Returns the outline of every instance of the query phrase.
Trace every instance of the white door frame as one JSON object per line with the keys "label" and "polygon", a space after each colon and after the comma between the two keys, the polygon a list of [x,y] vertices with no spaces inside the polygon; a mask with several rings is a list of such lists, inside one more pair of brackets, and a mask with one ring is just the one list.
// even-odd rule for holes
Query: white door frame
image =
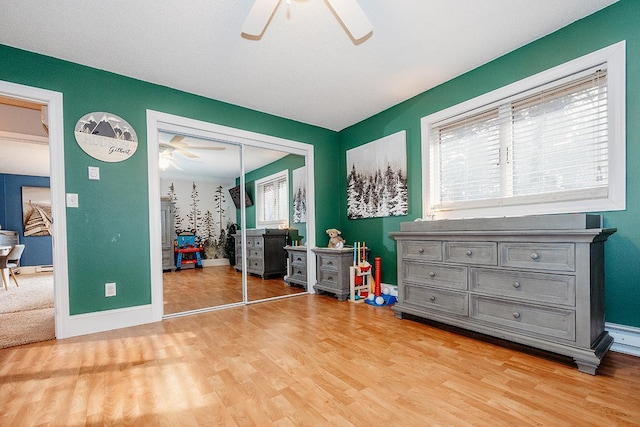
{"label": "white door frame", "polygon": [[50,166],[50,183],[53,221],[52,228],[54,281],[55,336],[59,339],[68,337],[69,309],[67,241],[64,166],[64,134],[63,111],[63,93],[8,82],[0,81],[0,95],[48,105],[49,152]]}
{"label": "white door frame", "polygon": [[[307,249],[315,247],[315,207],[314,184],[314,146],[309,144],[192,119],[151,110],[147,110],[147,137],[149,200],[150,252],[152,316],[154,321],[162,321],[163,313],[163,292],[160,205],[160,178],[158,161],[159,155],[159,145],[158,136],[160,131],[197,136],[204,138],[229,142],[242,145],[248,145],[283,151],[304,156],[307,175]],[[316,276],[315,257],[308,254],[308,284],[316,283]],[[313,287],[308,285],[308,291],[313,293]],[[244,176],[243,169],[240,177]]]}

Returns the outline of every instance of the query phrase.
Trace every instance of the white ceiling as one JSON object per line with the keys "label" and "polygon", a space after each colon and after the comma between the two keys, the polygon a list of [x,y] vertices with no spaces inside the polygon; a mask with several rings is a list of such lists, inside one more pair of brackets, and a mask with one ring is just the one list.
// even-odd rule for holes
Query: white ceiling
{"label": "white ceiling", "polygon": [[617,0],[359,0],[360,5],[373,25],[373,35],[363,43],[354,44],[324,0],[282,0],[262,38],[256,41],[241,37],[240,28],[252,5],[253,0],[162,0],[150,1],[114,0],[76,0],[54,1],[30,0],[3,0],[0,15],[0,43],[106,70],[333,130],[341,130],[605,7]]}

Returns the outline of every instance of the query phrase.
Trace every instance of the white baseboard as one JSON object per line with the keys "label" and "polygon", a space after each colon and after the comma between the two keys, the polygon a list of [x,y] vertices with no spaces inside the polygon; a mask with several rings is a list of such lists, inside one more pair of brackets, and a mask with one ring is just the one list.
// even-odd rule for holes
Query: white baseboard
{"label": "white baseboard", "polygon": [[228,266],[229,264],[229,260],[225,258],[220,258],[216,259],[206,259],[202,260],[202,266],[204,267],[219,266]]}
{"label": "white baseboard", "polygon": [[123,328],[150,323],[154,322],[151,305],[140,306],[111,310],[97,312],[70,316],[66,319],[67,323],[65,330],[65,336],[60,338],[65,338]]}
{"label": "white baseboard", "polygon": [[614,343],[611,348],[612,351],[628,354],[640,357],[640,328],[628,326],[609,323],[605,323],[605,328],[614,339]]}

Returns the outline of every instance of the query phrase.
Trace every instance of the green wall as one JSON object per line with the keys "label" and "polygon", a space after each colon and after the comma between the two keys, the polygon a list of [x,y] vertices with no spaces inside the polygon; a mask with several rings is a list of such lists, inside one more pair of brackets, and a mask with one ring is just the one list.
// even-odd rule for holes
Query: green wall
{"label": "green wall", "polygon": [[[151,284],[149,243],[146,109],[153,110],[312,144],[317,164],[327,164],[339,154],[339,137],[336,132],[277,117],[114,74],[0,45],[0,80],[61,92],[63,96],[65,152],[65,191],[79,194],[79,209],[67,209],[67,227],[70,315],[148,304],[151,302]],[[131,124],[137,133],[139,141],[138,151],[129,159],[118,163],[105,163],[89,157],[76,143],[73,131],[77,120],[87,113],[104,111],[118,115]],[[316,211],[318,231],[339,222],[339,212],[329,207],[338,205],[337,179],[331,170],[316,169],[316,194],[325,201],[318,204]],[[104,282],[117,282],[117,297],[104,298]],[[101,181],[88,181],[87,166],[100,166]]]}
{"label": "green wall", "polygon": [[640,170],[635,166],[640,160],[640,121],[636,120],[640,113],[640,0],[622,0],[614,5],[428,91],[423,93],[340,132],[341,152],[402,130],[407,132],[409,215],[402,217],[350,220],[346,219],[346,161],[343,154],[341,161],[341,204],[342,219],[340,226],[344,236],[349,240],[365,240],[372,250],[372,255],[383,257],[383,282],[396,283],[396,261],[395,242],[387,233],[399,230],[400,222],[413,220],[421,215],[421,181],[422,177],[421,158],[420,118],[532,75],[622,40],[627,42],[627,210],[604,213],[605,226],[618,228],[618,232],[611,237],[606,245],[606,321],[640,328],[640,228],[637,224],[640,217]]}

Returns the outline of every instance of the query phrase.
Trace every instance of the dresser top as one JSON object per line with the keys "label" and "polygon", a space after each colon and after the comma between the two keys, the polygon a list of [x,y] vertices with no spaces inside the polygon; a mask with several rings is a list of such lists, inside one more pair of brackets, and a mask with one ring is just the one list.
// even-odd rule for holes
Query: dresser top
{"label": "dresser top", "polygon": [[572,230],[597,229],[602,227],[602,216],[594,214],[564,214],[560,215],[542,215],[511,217],[487,218],[428,220],[401,223],[400,232],[437,232],[460,231],[484,231],[547,230]]}

